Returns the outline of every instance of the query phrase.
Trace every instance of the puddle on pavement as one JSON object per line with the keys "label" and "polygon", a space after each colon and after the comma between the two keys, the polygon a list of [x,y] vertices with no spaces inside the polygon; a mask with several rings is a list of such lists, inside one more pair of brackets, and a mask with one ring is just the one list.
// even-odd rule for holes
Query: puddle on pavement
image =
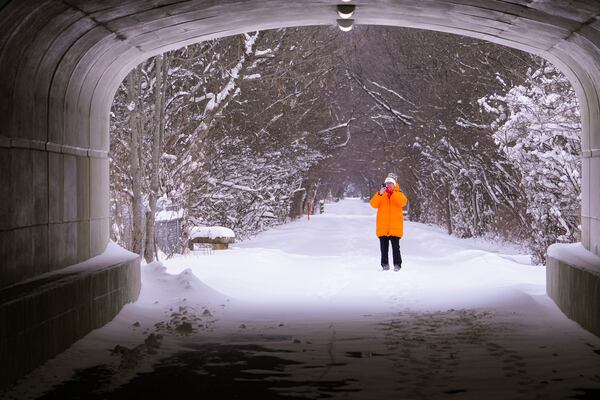
{"label": "puddle on pavement", "polygon": [[183,396],[222,399],[247,398],[258,398],[262,400],[302,398],[303,394],[308,398],[333,398],[335,393],[358,392],[347,386],[355,381],[351,379],[337,380],[296,380],[285,368],[292,365],[302,367],[301,363],[283,358],[279,355],[287,351],[273,350],[257,345],[243,345],[200,344],[188,346],[187,350],[181,351],[154,364],[152,371],[139,373],[126,383],[116,388],[111,387],[111,381],[119,374],[118,370],[102,365],[80,370],[68,381],[58,385],[39,399],[84,398],[90,400],[100,399],[163,398],[177,398]]}

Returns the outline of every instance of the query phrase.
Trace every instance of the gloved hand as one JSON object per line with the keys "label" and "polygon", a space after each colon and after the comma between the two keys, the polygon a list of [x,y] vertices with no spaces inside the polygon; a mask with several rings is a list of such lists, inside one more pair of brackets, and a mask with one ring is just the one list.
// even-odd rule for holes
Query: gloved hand
{"label": "gloved hand", "polygon": [[379,194],[382,195],[383,195],[384,191],[385,193],[386,188],[382,187],[381,187],[379,191]]}

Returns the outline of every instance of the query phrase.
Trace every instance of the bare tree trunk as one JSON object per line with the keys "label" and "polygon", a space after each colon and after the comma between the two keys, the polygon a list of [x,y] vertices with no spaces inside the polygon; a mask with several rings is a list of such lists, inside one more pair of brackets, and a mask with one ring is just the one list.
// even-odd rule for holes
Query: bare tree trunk
{"label": "bare tree trunk", "polygon": [[291,201],[290,208],[289,216],[293,219],[301,216],[303,212],[303,208],[305,199],[307,194],[306,193],[306,189],[300,188],[293,193]]}
{"label": "bare tree trunk", "polygon": [[472,193],[471,194],[472,198],[473,220],[473,227],[472,232],[473,236],[479,235],[480,231],[479,227],[480,221],[478,210],[477,193],[477,187],[475,184],[472,189]]}
{"label": "bare tree trunk", "polygon": [[142,184],[143,180],[142,173],[141,147],[143,127],[142,116],[140,110],[141,105],[139,87],[140,74],[139,67],[131,72],[127,78],[128,90],[128,100],[130,107],[130,132],[131,132],[129,153],[130,169],[130,175],[132,183],[132,191],[133,195],[132,204],[133,213],[132,230],[132,252],[142,255],[144,242],[144,234],[142,216]]}
{"label": "bare tree trunk", "polygon": [[447,190],[447,203],[446,201],[447,207],[447,231],[450,236],[452,233],[452,228],[451,199],[451,191],[450,186],[448,183]]}
{"label": "bare tree trunk", "polygon": [[158,195],[160,188],[160,183],[159,179],[160,171],[160,158],[162,150],[162,141],[164,126],[164,89],[167,85],[163,85],[163,80],[165,72],[163,69],[163,56],[159,55],[155,57],[155,74],[156,78],[155,87],[155,101],[154,124],[152,148],[152,158],[149,197],[149,206],[146,212],[146,242],[144,256],[147,263],[154,261],[156,252],[155,237],[155,218]]}

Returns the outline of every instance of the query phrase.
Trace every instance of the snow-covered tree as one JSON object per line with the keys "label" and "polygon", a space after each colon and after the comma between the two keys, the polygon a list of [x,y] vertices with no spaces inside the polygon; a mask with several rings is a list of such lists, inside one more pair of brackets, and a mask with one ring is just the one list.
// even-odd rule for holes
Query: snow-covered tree
{"label": "snow-covered tree", "polygon": [[492,125],[494,139],[502,152],[519,174],[522,192],[527,201],[526,212],[531,228],[531,247],[537,261],[544,262],[547,246],[556,242],[573,242],[580,239],[580,213],[581,167],[580,160],[581,148],[580,139],[581,127],[579,106],[573,89],[566,77],[552,65],[539,59],[537,68],[528,70],[526,82],[509,89],[505,95],[495,95],[482,98],[480,102],[483,108],[497,117]]}
{"label": "snow-covered tree", "polygon": [[337,131],[326,129],[333,124],[328,117],[328,92],[323,90],[323,84],[331,71],[335,55],[319,29],[312,29],[299,42],[298,37],[288,38],[292,29],[247,34],[201,43],[155,57],[138,66],[125,80],[117,93],[112,111],[111,182],[113,218],[113,238],[151,260],[155,251],[153,243],[154,215],[157,211],[157,199],[163,196],[184,209],[186,224],[220,224],[234,229],[240,238],[287,220],[294,194],[302,191],[304,173],[314,164],[325,157],[321,149],[334,141]]}

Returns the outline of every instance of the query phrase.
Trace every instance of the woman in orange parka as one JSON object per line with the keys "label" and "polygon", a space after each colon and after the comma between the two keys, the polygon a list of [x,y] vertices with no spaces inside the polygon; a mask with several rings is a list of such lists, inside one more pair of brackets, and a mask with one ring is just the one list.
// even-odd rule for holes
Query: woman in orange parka
{"label": "woman in orange parka", "polygon": [[389,270],[389,263],[388,259],[389,243],[391,242],[392,246],[393,262],[395,271],[400,270],[402,261],[399,246],[399,240],[403,235],[403,208],[407,203],[407,197],[400,191],[399,186],[394,178],[388,175],[384,183],[385,187],[383,187],[371,198],[370,203],[372,207],[378,209],[376,223],[376,234],[380,240],[381,258],[381,267],[385,270]]}

